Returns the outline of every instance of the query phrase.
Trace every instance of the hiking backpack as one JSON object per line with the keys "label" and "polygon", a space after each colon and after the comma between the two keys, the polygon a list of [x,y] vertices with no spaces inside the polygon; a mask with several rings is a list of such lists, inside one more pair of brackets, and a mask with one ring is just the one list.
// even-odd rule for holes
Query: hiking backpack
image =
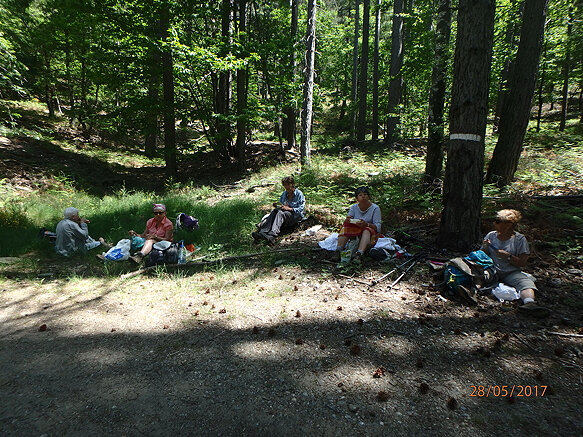
{"label": "hiking backpack", "polygon": [[175,224],[177,229],[183,229],[191,231],[199,228],[199,224],[198,219],[185,213],[179,213],[176,219]]}
{"label": "hiking backpack", "polygon": [[177,243],[173,243],[166,249],[162,250],[153,248],[146,258],[145,263],[146,267],[163,264],[177,264],[178,262],[179,248]]}
{"label": "hiking backpack", "polygon": [[445,289],[452,295],[458,294],[458,286],[461,285],[467,288],[475,287],[480,288],[492,284],[495,280],[495,270],[493,261],[485,252],[479,250],[470,253],[467,257],[463,258],[459,257],[449,260],[446,265],[444,272],[444,277]]}

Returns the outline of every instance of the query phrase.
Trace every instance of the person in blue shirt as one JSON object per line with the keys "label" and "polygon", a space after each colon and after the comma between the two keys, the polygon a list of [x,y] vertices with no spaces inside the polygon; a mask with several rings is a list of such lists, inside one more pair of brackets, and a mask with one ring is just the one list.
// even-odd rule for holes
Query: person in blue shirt
{"label": "person in blue shirt", "polygon": [[252,233],[252,237],[256,243],[263,241],[267,241],[267,244],[272,245],[284,226],[287,227],[293,226],[304,218],[305,198],[302,192],[295,187],[295,182],[293,176],[288,176],[282,179],[282,184],[285,190],[281,195],[279,200],[279,204],[273,204],[277,207],[264,219],[260,223],[257,231]]}

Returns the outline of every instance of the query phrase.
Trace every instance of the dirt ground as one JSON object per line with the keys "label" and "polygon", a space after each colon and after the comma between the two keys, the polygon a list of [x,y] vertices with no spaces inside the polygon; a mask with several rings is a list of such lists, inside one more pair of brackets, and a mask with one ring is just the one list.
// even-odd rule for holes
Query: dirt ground
{"label": "dirt ground", "polygon": [[[5,270],[0,285],[0,368],[0,434],[7,436],[70,436],[93,435],[132,436],[216,435],[231,436],[319,436],[512,435],[583,435],[583,330],[582,325],[583,279],[575,269],[558,279],[541,276],[539,301],[554,311],[548,319],[529,319],[514,309],[505,312],[491,297],[480,297],[479,306],[469,307],[442,297],[432,284],[436,281],[429,268],[420,262],[394,288],[388,289],[400,271],[374,286],[367,285],[393,267],[368,260],[350,279],[350,274],[343,275],[314,242],[324,237],[322,231],[310,239],[297,233],[285,237],[279,248],[298,248],[298,252],[273,252],[269,264],[253,257],[237,268],[219,270],[191,269],[140,275],[127,279],[44,275],[49,266],[38,266],[38,279],[12,276]],[[298,266],[297,257],[309,258],[309,268]]]}

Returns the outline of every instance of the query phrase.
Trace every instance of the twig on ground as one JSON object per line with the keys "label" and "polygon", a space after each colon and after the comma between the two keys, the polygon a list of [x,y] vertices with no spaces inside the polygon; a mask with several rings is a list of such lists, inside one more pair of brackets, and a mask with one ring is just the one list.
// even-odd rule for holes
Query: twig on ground
{"label": "twig on ground", "polygon": [[516,333],[514,334],[514,338],[515,338],[523,344],[533,351],[537,353],[540,353],[540,350],[535,349],[534,347],[529,344],[523,339],[522,339],[518,333]]}
{"label": "twig on ground", "polygon": [[349,279],[361,284],[368,285],[370,286],[370,283],[366,281],[363,281],[359,279],[346,275],[342,274],[338,274],[338,276],[344,278]]}
{"label": "twig on ground", "polygon": [[566,333],[547,331],[544,332],[547,334],[559,336],[566,337],[583,338],[583,334]]}
{"label": "twig on ground", "polygon": [[[184,264],[165,264],[162,266],[173,268],[183,269],[185,268],[205,266],[221,262],[229,261],[254,257],[268,253],[270,254],[274,253],[291,252],[296,252],[304,249],[294,249],[284,249],[272,250],[269,252],[258,252],[244,255],[230,256],[208,261],[198,262],[191,262]],[[136,276],[145,272],[153,270],[160,265],[156,265],[152,266],[146,267],[140,269],[120,276],[121,279],[127,279]]]}

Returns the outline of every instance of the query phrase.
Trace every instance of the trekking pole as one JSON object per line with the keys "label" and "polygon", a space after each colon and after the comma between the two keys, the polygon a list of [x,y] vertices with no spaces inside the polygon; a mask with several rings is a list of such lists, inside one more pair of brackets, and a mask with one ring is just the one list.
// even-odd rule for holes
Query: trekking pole
{"label": "trekking pole", "polygon": [[400,269],[407,264],[415,260],[419,257],[419,254],[417,254],[407,260],[401,264],[397,266],[392,270],[379,278],[375,280],[373,280],[369,286],[371,287],[377,284],[396,271]]}
{"label": "trekking pole", "polygon": [[418,261],[420,258],[421,257],[417,257],[417,258],[393,283],[389,285],[387,291],[392,289],[408,272]]}

